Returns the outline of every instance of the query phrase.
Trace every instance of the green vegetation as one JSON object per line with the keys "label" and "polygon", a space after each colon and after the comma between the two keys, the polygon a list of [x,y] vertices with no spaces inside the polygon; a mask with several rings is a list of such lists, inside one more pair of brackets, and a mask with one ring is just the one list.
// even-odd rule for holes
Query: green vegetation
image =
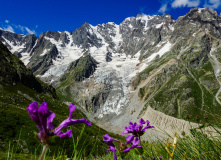
{"label": "green vegetation", "polygon": [[69,85],[75,81],[81,81],[85,79],[83,78],[88,78],[94,73],[98,63],[87,53],[84,57],[82,57],[77,60],[73,62],[69,65],[67,73],[66,73],[61,77],[60,81],[62,82],[61,86],[65,86]]}
{"label": "green vegetation", "polygon": [[[183,160],[184,158],[189,159],[212,159],[216,160],[221,159],[221,142],[220,138],[221,134],[214,126],[208,126],[205,125],[198,128],[194,128],[191,130],[191,134],[187,135],[183,134],[177,136],[177,142],[174,141],[175,137],[167,136],[169,140],[156,138],[156,140],[149,139],[148,141],[142,141],[142,145],[144,150],[142,157],[142,159],[150,159],[154,156],[158,158],[162,155],[163,159],[169,159],[169,158],[176,160]],[[79,159],[91,160],[95,159],[102,160],[112,160],[114,156],[113,157],[113,153],[107,152],[103,156],[95,155],[90,155],[86,156],[85,152],[83,151],[78,154],[78,156],[75,156],[76,152],[71,156],[68,156],[64,150],[62,146],[54,153],[47,155],[46,159],[53,159],[60,160],[70,158],[74,160],[81,160]],[[31,154],[26,154],[21,151],[16,153],[15,150],[19,148],[16,146],[13,147],[10,143],[7,144],[8,150],[4,152],[0,151],[1,159],[38,159],[38,154],[33,153]],[[139,156],[135,152],[137,150],[133,150],[127,155],[126,159],[140,160]],[[212,137],[208,131],[206,135],[205,128],[208,127],[212,128],[216,131],[217,135]],[[168,152],[172,153],[174,149],[173,159]],[[102,150],[109,148],[107,144]],[[120,156],[118,156],[118,159],[121,160]],[[72,141],[72,143],[76,144],[76,142]],[[82,135],[81,138],[85,138]]]}
{"label": "green vegetation", "polygon": [[[168,115],[183,119],[188,115],[204,117],[205,114],[208,115],[209,120],[216,122],[216,125],[220,126],[220,118],[217,116],[221,115],[221,106],[216,99],[216,95],[220,87],[219,83],[215,74],[208,52],[208,36],[201,34],[196,38],[191,38],[187,40],[183,39],[178,41],[171,49],[168,53],[161,57],[159,61],[156,60],[147,67],[143,72],[139,73],[133,84],[135,88],[145,80],[148,80],[145,86],[139,89],[139,97],[144,100],[145,105],[139,115],[139,117],[144,114],[148,106],[149,106]],[[190,121],[197,122],[196,118],[194,118]],[[219,50],[215,50],[215,54],[218,54]],[[201,118],[202,123],[205,121]]]}

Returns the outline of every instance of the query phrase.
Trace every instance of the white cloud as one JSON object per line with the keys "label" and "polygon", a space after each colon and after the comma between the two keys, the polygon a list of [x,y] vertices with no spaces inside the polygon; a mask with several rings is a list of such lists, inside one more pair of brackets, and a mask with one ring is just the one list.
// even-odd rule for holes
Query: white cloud
{"label": "white cloud", "polygon": [[38,28],[38,25],[36,25],[35,28]]}
{"label": "white cloud", "polygon": [[172,8],[185,7],[198,7],[200,3],[200,0],[176,0],[172,3],[171,7],[172,5]]}
{"label": "white cloud", "polygon": [[14,29],[9,25],[8,24],[7,28],[3,28],[3,30],[8,31],[14,33]]}
{"label": "white cloud", "polygon": [[[36,34],[35,30],[32,30],[25,26],[14,24],[11,23],[10,25],[8,24],[4,24],[0,25],[0,29],[3,30],[15,33],[22,34],[33,34],[37,35]],[[5,23],[10,22],[7,20],[5,20]]]}
{"label": "white cloud", "polygon": [[24,26],[19,25],[17,26],[24,34],[25,31]]}
{"label": "white cloud", "polygon": [[5,23],[9,23],[9,20],[5,20]]}
{"label": "white cloud", "polygon": [[163,4],[165,5],[162,5],[160,9],[159,8],[158,12],[163,13],[165,13],[167,9],[167,4]]}
{"label": "white cloud", "polygon": [[36,34],[36,33],[33,29],[33,31],[26,27],[25,28],[29,35],[30,34]]}
{"label": "white cloud", "polygon": [[211,8],[216,9],[221,5],[221,1],[219,0],[209,0],[209,4],[206,2],[204,5],[205,8]]}

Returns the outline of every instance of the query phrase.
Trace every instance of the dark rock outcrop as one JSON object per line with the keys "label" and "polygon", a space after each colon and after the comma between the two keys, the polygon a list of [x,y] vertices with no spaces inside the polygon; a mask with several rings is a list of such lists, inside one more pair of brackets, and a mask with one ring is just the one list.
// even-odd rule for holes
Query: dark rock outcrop
{"label": "dark rock outcrop", "polygon": [[28,69],[25,66],[22,61],[21,61],[7,49],[8,48],[1,43],[3,42],[0,42],[0,82],[8,83],[8,84],[12,85],[16,85],[16,83],[21,83],[26,86],[40,93],[47,93],[47,92],[53,96],[55,98],[57,98],[57,96],[54,88],[51,86],[45,85],[47,84],[40,83],[40,81],[36,79],[32,72]]}

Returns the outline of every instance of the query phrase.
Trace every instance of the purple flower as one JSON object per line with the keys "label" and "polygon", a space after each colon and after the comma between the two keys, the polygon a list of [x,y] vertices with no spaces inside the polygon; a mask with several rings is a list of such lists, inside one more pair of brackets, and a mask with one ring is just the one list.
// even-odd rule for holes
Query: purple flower
{"label": "purple flower", "polygon": [[28,106],[27,110],[31,118],[36,124],[39,129],[39,134],[38,132],[40,142],[44,145],[47,144],[49,144],[49,139],[50,137],[55,135],[59,135],[61,139],[64,139],[72,136],[72,131],[70,130],[64,133],[61,130],[65,127],[66,127],[79,123],[84,123],[89,126],[92,124],[85,119],[71,119],[76,116],[71,116],[73,111],[76,109],[76,106],[72,104],[69,105],[70,113],[69,112],[69,117],[61,123],[58,127],[53,130],[53,124],[52,122],[55,116],[55,113],[49,110],[46,102],[43,102],[38,108],[38,104],[37,102],[33,102]]}
{"label": "purple flower", "polygon": [[[143,135],[146,129],[152,128],[156,128],[154,126],[150,126],[149,122],[150,123],[147,119],[147,121],[145,121],[141,118],[139,121],[140,124],[138,125],[135,121],[135,123],[130,122],[128,128],[126,125],[125,130],[126,131],[123,131],[121,135],[132,133],[135,137],[139,137]],[[144,124],[147,124],[145,128],[144,125]]]}
{"label": "purple flower", "polygon": [[[103,136],[103,142],[104,140],[107,144],[108,146],[109,144],[109,149],[104,150],[107,151],[113,151],[114,153],[114,160],[117,160],[117,157],[116,152],[119,151],[117,150],[122,151],[126,153],[130,151],[130,149],[137,148],[143,148],[140,146],[138,146],[139,140],[136,136],[134,139],[134,135],[129,135],[126,139],[126,143],[122,143],[118,140],[111,137],[107,134],[106,134],[104,135]],[[120,143],[120,148],[118,150],[116,149],[114,143],[113,145],[113,141],[115,141],[119,143]],[[128,144],[133,144],[129,147],[126,146],[128,145],[130,145]]]}
{"label": "purple flower", "polygon": [[114,146],[113,141],[119,142],[120,143],[120,141],[118,141],[118,140],[111,137],[107,134],[106,134],[104,135],[103,136],[103,142],[104,140],[107,144],[108,146],[109,144],[109,149],[104,150],[107,151],[113,151],[114,153],[114,160],[117,160],[116,150],[117,151],[115,148],[115,144]]}
{"label": "purple flower", "polygon": [[[138,139],[138,137],[136,137],[134,138],[134,136],[133,135],[130,135],[130,136],[133,136],[133,138],[131,137],[127,139],[127,142],[126,143],[130,142],[131,143],[131,141],[132,141],[132,145],[130,147],[128,147],[125,149],[124,152],[129,152],[130,151],[130,149],[133,149],[133,148],[142,148],[142,146],[138,146],[138,144],[141,141]],[[128,140],[128,139],[130,139]],[[129,137],[129,136],[128,137]],[[132,140],[133,139],[133,140]]]}

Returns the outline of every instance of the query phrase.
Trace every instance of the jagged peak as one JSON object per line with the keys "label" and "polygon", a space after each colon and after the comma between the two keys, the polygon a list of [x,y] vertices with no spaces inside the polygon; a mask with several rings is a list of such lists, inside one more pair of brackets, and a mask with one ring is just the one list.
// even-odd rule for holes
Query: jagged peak
{"label": "jagged peak", "polygon": [[171,15],[166,13],[167,14],[163,14],[162,17],[172,19],[174,20],[172,16]]}
{"label": "jagged peak", "polygon": [[87,22],[86,22],[77,29],[72,33],[77,32],[81,31],[80,32],[88,31],[91,32],[89,31],[94,32],[92,30],[94,29],[91,29],[95,27],[93,26]]}
{"label": "jagged peak", "polygon": [[160,15],[154,15],[152,16],[144,14],[139,14],[136,16],[136,20],[140,20],[139,19],[146,21],[147,20],[154,19],[152,18],[157,17]]}
{"label": "jagged peak", "polygon": [[105,24],[113,25],[115,25],[117,24],[113,22],[109,22]]}
{"label": "jagged peak", "polygon": [[132,16],[127,18],[121,23],[128,21],[131,21],[135,19],[136,18]]}
{"label": "jagged peak", "polygon": [[50,32],[52,31],[47,31],[45,35],[45,36],[49,37],[53,37],[55,35],[60,35],[61,32],[60,31]]}
{"label": "jagged peak", "polygon": [[87,28],[91,26],[88,22],[86,22],[79,28],[83,28],[81,27],[86,28]]}
{"label": "jagged peak", "polygon": [[106,23],[99,24],[96,26],[108,26],[108,25],[112,26],[116,26],[117,24],[113,22],[108,22]]}
{"label": "jagged peak", "polygon": [[204,20],[213,20],[217,18],[219,16],[215,10],[206,8],[192,8],[194,9],[190,9],[190,11],[185,15],[178,18],[179,20],[188,18],[189,19],[200,18]]}

